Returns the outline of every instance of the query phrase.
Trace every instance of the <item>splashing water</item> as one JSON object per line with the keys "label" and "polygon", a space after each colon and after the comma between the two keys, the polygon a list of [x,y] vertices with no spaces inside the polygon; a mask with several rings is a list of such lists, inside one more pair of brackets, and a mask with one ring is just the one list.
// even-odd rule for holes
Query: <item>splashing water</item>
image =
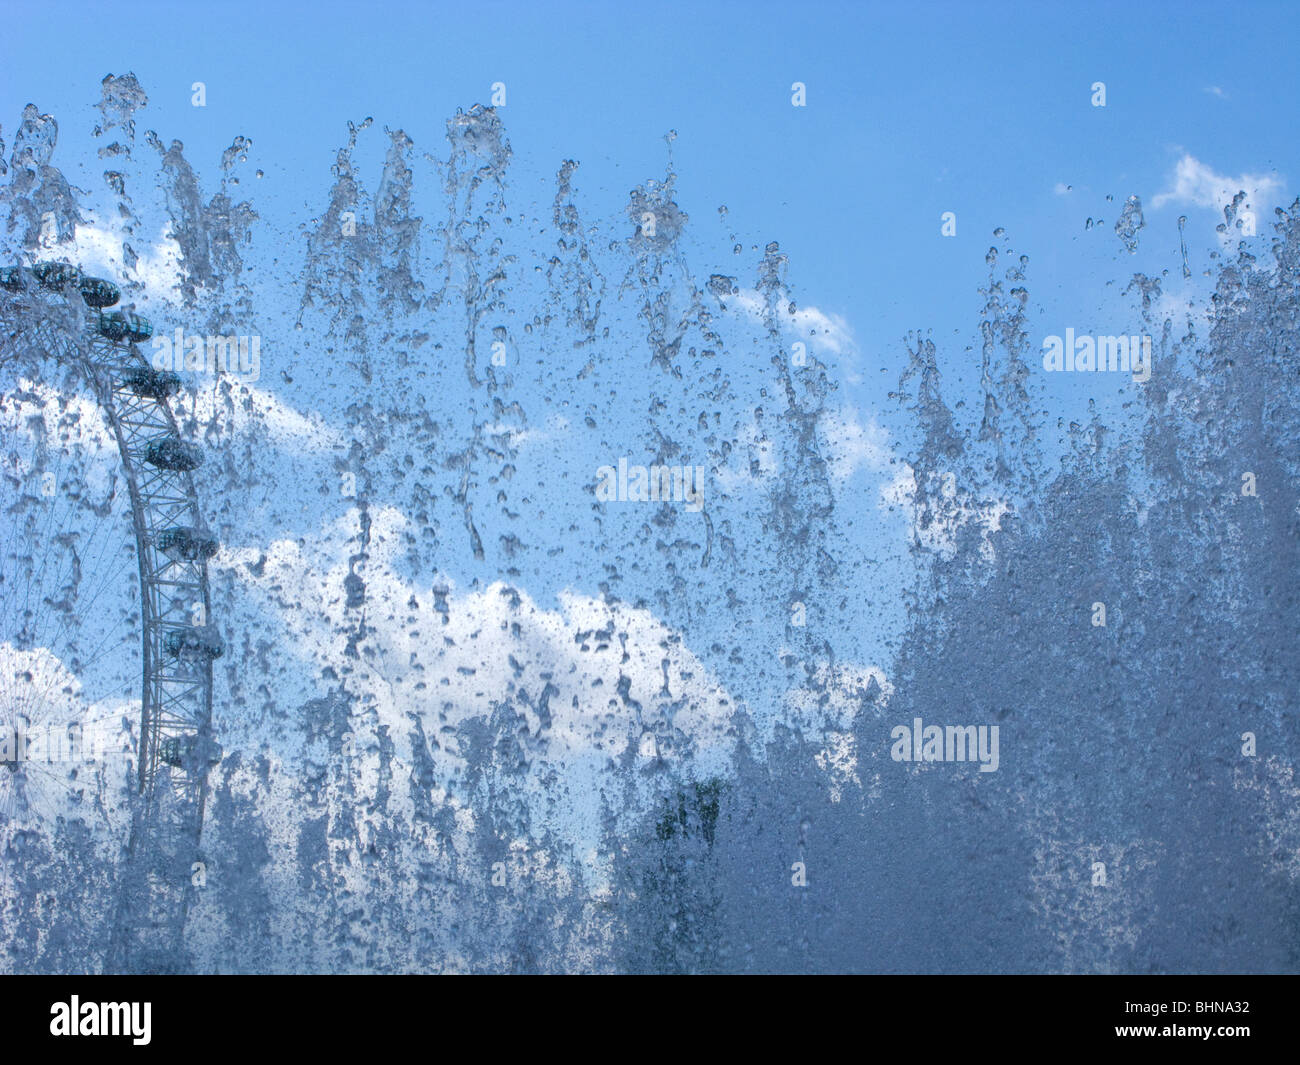
{"label": "splashing water", "polygon": [[[478,104],[447,119],[444,145],[419,145],[404,131],[351,122],[309,218],[288,220],[244,189],[242,174],[267,164],[241,135],[207,169],[140,123],[149,99],[133,75],[105,77],[92,141],[103,184],[77,189],[57,168],[58,122],[28,106],[4,169],[5,261],[63,260],[114,279],[180,358],[190,337],[259,339],[260,374],[185,363],[176,420],[210,457],[194,476],[221,550],[211,562],[213,615],[229,653],[218,663],[214,724],[227,756],[214,771],[203,848],[215,874],[185,928],[195,966],[212,971],[1230,970],[1295,968],[1300,956],[1295,920],[1296,632],[1282,621],[1298,596],[1296,306],[1300,290],[1300,206],[1279,212],[1269,253],[1242,242],[1204,305],[1204,336],[1165,313],[1161,276],[1125,280],[1131,329],[1153,339],[1155,373],[1116,400],[1092,395],[1086,420],[1049,419],[1031,325],[1030,261],[996,231],[979,288],[977,387],[943,378],[961,357],[923,330],[898,341],[896,408],[861,414],[843,396],[834,323],[801,308],[781,244],[704,246],[671,160],[606,217],[586,207],[578,162],[520,172],[499,112]],[[2,337],[9,561],[89,542],[131,547],[111,457],[85,387],[17,337]],[[53,786],[35,813],[7,827],[0,904],[10,970],[83,970],[99,914],[110,914],[130,772],[103,771]],[[29,648],[4,645],[6,670],[40,667],[103,715],[135,719],[132,586],[97,556],[95,605],[74,595]],[[50,457],[82,464],[51,501],[32,488]],[[1135,194],[1113,229],[1133,254],[1144,217]],[[122,632],[105,667],[75,657],[105,631]],[[26,579],[54,603],[63,571],[27,564]],[[1232,917],[1197,905],[1205,897],[1233,897]],[[378,174],[356,161],[379,141]],[[1240,199],[1220,230],[1237,235]],[[1242,757],[1245,732],[1267,756]]]}

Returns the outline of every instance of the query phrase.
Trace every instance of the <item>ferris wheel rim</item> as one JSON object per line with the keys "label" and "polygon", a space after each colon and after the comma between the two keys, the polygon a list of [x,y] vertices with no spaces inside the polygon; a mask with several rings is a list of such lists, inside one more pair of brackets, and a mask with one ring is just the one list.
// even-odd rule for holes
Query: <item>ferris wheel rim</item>
{"label": "ferris wheel rim", "polygon": [[[110,937],[109,959],[129,966],[132,947],[127,895],[136,874],[146,880],[168,864],[161,856],[173,845],[198,853],[207,798],[209,768],[220,761],[220,749],[212,736],[213,660],[223,652],[213,619],[207,562],[217,545],[207,534],[193,475],[200,452],[184,441],[167,398],[180,386],[175,375],[159,375],[136,346],[152,334],[148,321],[130,312],[104,310],[118,302],[121,293],[112,282],[86,276],[73,263],[37,262],[29,266],[0,268],[0,322],[11,340],[21,335],[58,362],[73,361],[87,381],[118,450],[118,462],[127,483],[141,594],[141,696],[137,782],[123,888]],[[164,920],[146,911],[136,931],[161,932],[177,948],[192,899],[188,861],[181,867],[173,854],[163,902]],[[55,327],[49,314],[33,314],[40,308],[70,307],[80,321],[68,329]],[[187,591],[192,614],[183,616]]]}

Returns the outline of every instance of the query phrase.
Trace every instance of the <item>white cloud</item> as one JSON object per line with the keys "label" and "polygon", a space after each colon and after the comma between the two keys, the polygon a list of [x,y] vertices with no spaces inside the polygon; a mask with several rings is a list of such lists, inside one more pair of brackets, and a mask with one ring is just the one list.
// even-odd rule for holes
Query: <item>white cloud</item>
{"label": "white cloud", "polygon": [[[735,701],[677,633],[647,610],[567,591],[559,595],[559,609],[545,609],[520,590],[497,582],[485,588],[461,590],[443,573],[417,586],[399,573],[403,541],[411,523],[394,507],[371,510],[369,557],[364,571],[367,635],[363,662],[348,682],[358,707],[370,707],[395,744],[395,759],[407,775],[414,764],[410,743],[414,720],[438,746],[433,755],[439,792],[471,804],[463,789],[473,720],[511,712],[519,723],[510,733],[526,760],[518,779],[538,832],[549,827],[581,848],[597,845],[601,822],[600,792],[613,786],[618,766],[628,756],[648,764],[657,754],[684,776],[700,779],[728,773],[734,742],[731,730]],[[355,510],[328,527],[321,542],[276,541],[264,549],[223,549],[213,564],[238,570],[247,596],[276,618],[282,645],[321,672],[345,661],[355,619],[347,610],[348,544],[359,532]],[[362,789],[378,787],[378,761],[364,773]],[[372,745],[358,723],[358,751],[369,751]],[[247,567],[265,556],[260,577],[250,578]]]}
{"label": "white cloud", "polygon": [[58,462],[58,456],[77,457],[77,471],[88,497],[101,506],[115,491],[113,476],[121,465],[116,440],[94,398],[85,392],[67,394],[43,381],[20,377],[14,390],[0,397],[0,436],[7,446],[0,456],[0,469],[8,476],[21,481],[32,476],[44,460]]}
{"label": "white cloud", "polygon": [[[862,666],[855,663],[817,661],[809,674],[810,686],[789,690],[785,697],[785,720],[811,735],[845,732],[851,729],[864,706],[870,700],[873,689],[877,689],[877,714],[894,693],[894,687],[880,667],[873,665]],[[786,657],[791,649],[783,647],[780,654]]]}
{"label": "white cloud", "polygon": [[[856,343],[846,319],[839,315],[825,312],[813,306],[799,308],[792,314],[782,311],[778,319],[789,334],[805,341],[814,354],[826,354],[838,357],[856,353]],[[734,306],[756,320],[762,320],[767,311],[766,301],[756,289],[745,289],[729,298],[727,306]]]}
{"label": "white cloud", "polygon": [[847,408],[825,414],[820,422],[824,438],[823,451],[827,458],[832,476],[838,484],[843,484],[859,469],[878,471],[888,468],[891,456],[887,431],[873,419],[866,425],[862,424],[855,409]]}
{"label": "white cloud", "polygon": [[1158,208],[1168,204],[1185,205],[1222,210],[1239,191],[1245,191],[1249,198],[1248,203],[1259,212],[1280,200],[1284,181],[1275,175],[1243,173],[1235,177],[1220,174],[1187,153],[1178,161],[1170,181],[1171,187],[1156,195],[1152,201],[1152,206]]}
{"label": "white cloud", "polygon": [[922,524],[923,513],[917,502],[918,487],[913,466],[905,463],[895,479],[880,490],[880,505],[889,509],[900,507],[909,515],[915,538],[921,546],[946,558],[954,557],[957,545],[957,534],[962,526],[973,522],[982,527],[981,556],[986,563],[994,560],[995,553],[991,537],[993,533],[1000,530],[1002,517],[1010,512],[1010,506],[1005,500],[993,499],[978,500],[958,491],[955,475],[946,472],[933,481],[926,502],[925,522]]}
{"label": "white cloud", "polygon": [[1197,328],[1208,327],[1213,318],[1213,307],[1201,301],[1191,302],[1185,293],[1164,290],[1159,297],[1152,302],[1151,311],[1151,320],[1159,322],[1170,321],[1177,327],[1181,327],[1188,322],[1194,323]]}
{"label": "white cloud", "polygon": [[[180,246],[163,227],[155,240],[132,245],[137,257],[132,279],[143,283],[147,293],[156,298],[176,290],[182,276]],[[102,276],[120,283],[127,276],[123,258],[123,234],[111,231],[96,224],[93,212],[89,212],[90,224],[76,228],[77,260],[86,273],[93,276]]]}
{"label": "white cloud", "polygon": [[869,706],[878,716],[894,693],[894,687],[881,668],[873,665],[861,666],[854,663],[836,663],[818,662],[809,675],[810,686],[789,690],[785,696],[785,720],[811,737],[820,737],[823,746],[814,756],[815,763],[828,778],[832,802],[840,802],[849,785],[861,789],[860,764],[862,754],[858,749],[853,728],[863,710]]}
{"label": "white cloud", "polygon": [[255,429],[259,443],[291,447],[295,454],[319,454],[346,446],[345,436],[315,411],[303,413],[285,403],[271,392],[248,384],[234,385],[234,402],[230,402],[214,385],[215,381],[182,374],[187,383],[198,382],[198,387],[181,401],[192,415],[202,424],[218,428],[227,436]]}
{"label": "white cloud", "polygon": [[737,493],[777,477],[780,469],[780,459],[772,439],[765,435],[760,437],[758,427],[751,423],[740,425],[736,433],[736,440],[727,465],[717,467],[711,474],[726,493]]}
{"label": "white cloud", "polygon": [[[126,781],[134,759],[135,741],[128,723],[139,717],[139,703],[121,699],[94,703],[86,702],[79,680],[59,657],[47,648],[21,649],[0,641],[0,744],[6,746],[0,768],[0,847],[17,831],[41,825],[51,829],[57,819],[82,820],[108,845],[119,844],[125,830],[126,790],[110,784]],[[89,805],[80,800],[94,777],[100,786],[93,791],[105,801]],[[79,744],[69,745],[70,729],[79,728]],[[23,751],[13,749],[20,734]]]}
{"label": "white cloud", "polygon": [[498,422],[482,427],[483,435],[488,438],[497,438],[501,444],[520,451],[525,447],[551,442],[570,433],[570,423],[563,415],[553,415],[547,419],[546,428],[528,428],[518,425]]}

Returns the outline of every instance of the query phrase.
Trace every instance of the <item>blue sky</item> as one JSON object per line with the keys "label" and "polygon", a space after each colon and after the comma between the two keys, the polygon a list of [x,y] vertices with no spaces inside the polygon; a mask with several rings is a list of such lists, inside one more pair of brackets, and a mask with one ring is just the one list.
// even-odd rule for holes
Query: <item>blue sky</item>
{"label": "blue sky", "polygon": [[[445,157],[445,119],[507,85],[502,117],[515,154],[510,176],[520,201],[548,206],[561,160],[578,159],[576,189],[587,221],[620,217],[632,187],[664,174],[670,129],[679,205],[690,214],[691,269],[700,284],[713,272],[738,274],[746,286],[764,243],[776,239],[790,259],[789,282],[799,302],[845,323],[855,342],[834,373],[863,425],[882,411],[905,363],[900,338],[912,328],[933,330],[948,397],[978,401],[980,295],[989,245],[1028,255],[1030,347],[1049,334],[1136,332],[1123,289],[1133,271],[1168,272],[1168,305],[1204,294],[1221,190],[1243,182],[1258,187],[1260,247],[1267,247],[1268,208],[1291,200],[1300,168],[1292,126],[1278,111],[1300,95],[1300,71],[1259,61],[1260,48],[1284,50],[1294,20],[1286,5],[1250,5],[1229,22],[1214,5],[924,4],[664,4],[634,16],[621,4],[124,4],[19,3],[10,7],[0,66],[0,120],[7,145],[27,101],[58,117],[63,133],[55,161],[73,179],[103,192],[90,137],[102,76],[135,72],[150,96],[138,124],[183,143],[209,197],[218,183],[217,159],[237,134],[253,139],[250,166],[266,173],[255,189],[263,255],[274,254],[326,205],[330,166],[352,120],[376,119],[356,153],[367,188],[375,191],[387,142],[382,127],[404,128],[419,152]],[[1119,379],[1038,374],[1031,386],[1050,414],[1083,418],[1087,402],[1131,399],[1135,386]],[[1141,195],[1147,216],[1137,255],[1129,255],[1112,228],[1130,194]],[[1177,220],[1186,212],[1193,281],[1181,280]],[[957,236],[940,235],[943,212],[957,213]],[[791,107],[792,83],[806,85],[807,107]],[[206,107],[190,104],[195,81],[206,86]],[[1096,81],[1106,83],[1106,107],[1091,105]],[[291,271],[301,259],[295,247],[280,258]],[[870,508],[875,485],[859,501]]]}
{"label": "blue sky", "polygon": [[[1256,683],[1279,645],[1225,548],[1287,528],[1269,489],[1197,512],[1183,501],[1213,501],[1214,463],[1161,442],[1170,469],[1149,480],[1122,446],[1101,452],[1115,476],[1054,481],[1072,506],[1050,506],[1017,424],[958,455],[941,428],[919,449],[912,413],[897,414],[904,333],[930,329],[958,430],[979,429],[981,286],[1025,255],[1029,411],[1050,469],[1089,402],[1120,443],[1148,411],[1129,376],[1044,373],[1036,354],[1047,335],[1160,333],[1169,319],[1176,338],[1216,277],[1222,203],[1243,188],[1256,209],[1255,254],[1268,264],[1271,210],[1300,192],[1292,3],[6,3],[0,32],[0,134],[9,153],[25,104],[54,115],[62,128],[54,163],[87,218],[52,254],[122,282],[123,296],[168,336],[247,333],[260,342],[261,375],[249,383],[188,370],[172,405],[179,432],[205,449],[194,476],[201,520],[221,545],[208,564],[212,625],[227,652],[214,669],[213,728],[228,756],[212,776],[213,883],[225,907],[194,940],[218,966],[270,964],[258,952],[286,943],[286,958],[401,957],[422,921],[459,938],[471,855],[573,853],[590,888],[615,884],[608,848],[683,783],[734,771],[758,836],[731,836],[727,905],[761,915],[775,894],[758,887],[771,856],[781,893],[796,855],[841,892],[819,897],[815,936],[775,902],[777,938],[855,949],[857,931],[916,924],[903,896],[962,922],[1002,886],[1077,966],[1157,957],[1135,924],[1153,909],[1182,914],[1186,899],[1151,884],[1186,883],[1184,825],[1244,826],[1235,865],[1259,872],[1261,902],[1233,934],[1243,952],[1282,924],[1268,909],[1279,839],[1295,839],[1292,767],[1270,755],[1264,713],[1282,714],[1284,689]],[[73,375],[0,380],[5,514],[23,515],[0,555],[0,682],[38,676],[60,705],[31,707],[104,726],[120,753],[137,719],[141,622],[120,456]],[[1006,792],[891,759],[894,696],[931,722],[1003,722]],[[595,494],[598,468],[632,463],[706,463],[705,509]],[[148,96],[130,152],[102,158],[92,135],[103,75],[135,73]],[[629,191],[664,177],[669,130],[684,237],[634,235]],[[252,138],[233,200],[252,199],[251,241],[219,211],[220,156],[238,137]],[[350,235],[329,190],[349,123],[374,118],[356,142],[361,193],[338,201],[368,230]],[[766,245],[789,255],[788,286],[805,317],[769,313],[755,282]],[[903,967],[972,956],[945,929],[898,939]],[[818,375],[783,357],[811,321],[841,330],[815,351],[840,393],[823,397]],[[104,768],[98,846],[120,861],[128,811]],[[1164,643],[1151,581],[1213,641]],[[1206,744],[1239,728],[1261,730],[1258,777]],[[1008,512],[1063,515],[1039,544],[991,535]],[[580,160],[574,183],[581,227],[551,225],[556,169]],[[486,101],[502,81],[507,104],[472,119],[452,169],[447,118]],[[1202,803],[1173,818],[1170,766],[1193,766]],[[1141,196],[1146,225],[1131,253],[1113,229],[1128,197]],[[1099,853],[1123,872],[1096,903],[1078,892]],[[1143,329],[1129,283],[1136,272],[1162,279],[1151,322]],[[145,130],[155,130],[199,175],[195,202],[180,168],[163,169]],[[0,225],[0,264],[29,254],[24,225]],[[381,191],[388,127],[414,140]],[[1165,401],[1166,418],[1256,408]],[[0,180],[0,208],[31,178],[20,165]],[[499,116],[514,156],[501,178],[493,125]],[[550,921],[532,904],[511,951]],[[506,337],[503,369],[487,369],[487,337]],[[966,598],[1002,559],[996,596]],[[1186,215],[1191,278],[1183,278],[1178,217]],[[821,785],[859,821],[827,817]],[[1106,598],[1113,627],[1100,630],[1087,608]],[[72,473],[43,488],[50,453]],[[748,759],[771,749],[770,774],[749,775]],[[792,83],[806,86],[806,107],[792,107]],[[954,237],[940,234],[944,211],[957,217]]]}
{"label": "blue sky", "polygon": [[[92,124],[99,76],[133,70],[151,95],[143,123],[181,141],[194,165],[211,165],[237,132],[249,136],[269,180],[257,193],[317,211],[323,177],[349,118],[403,127],[422,150],[440,151],[444,116],[488,96],[493,81],[508,85],[507,128],[516,154],[552,167],[568,156],[579,160],[581,193],[597,210],[618,210],[631,186],[663,170],[666,130],[675,129],[680,201],[711,245],[725,239],[715,208],[727,204],[730,225],[746,243],[780,240],[802,299],[847,319],[870,360],[909,327],[934,327],[937,336],[973,326],[983,254],[999,224],[1031,259],[1030,289],[1038,296],[1078,270],[1058,261],[1091,237],[1116,261],[1125,254],[1109,229],[1125,196],[1158,194],[1184,152],[1221,174],[1300,173],[1293,129],[1277,112],[1300,91],[1295,65],[1258,63],[1262,51],[1284,50],[1296,23],[1292,4],[1248,4],[1225,13],[1220,4],[664,3],[636,15],[613,3],[335,4],[9,3],[0,77],[0,117],[8,142],[22,106],[30,100],[62,119],[66,136]],[[1146,239],[1177,255],[1176,210],[1148,211]],[[1214,212],[1193,213],[1189,245],[1213,247]],[[958,238],[939,237],[940,214],[958,212]],[[792,82],[807,83],[808,107],[790,106]],[[1090,84],[1107,83],[1107,107],[1090,106]],[[207,84],[207,108],[189,105],[193,81]],[[1088,216],[1106,219],[1101,231],[1084,236]]]}
{"label": "blue sky", "polygon": [[[903,334],[929,329],[960,428],[979,424],[980,316],[990,245],[1000,251],[996,276],[1027,255],[1030,419],[1051,435],[1095,403],[1118,431],[1140,388],[1123,375],[1042,374],[1036,355],[1046,335],[1141,333],[1128,285],[1135,271],[1163,279],[1151,331],[1208,296],[1214,256],[1236,251],[1215,233],[1226,197],[1245,187],[1258,218],[1255,254],[1266,257],[1272,209],[1300,192],[1293,106],[1300,95],[1294,4],[1124,3],[551,3],[79,4],[9,0],[0,45],[0,128],[8,151],[27,102],[58,118],[62,137],[53,161],[79,187],[91,223],[67,255],[123,250],[122,214],[91,135],[103,76],[134,73],[149,95],[126,169],[145,268],[114,272],[164,334],[205,332],[217,299],[230,331],[262,339],[262,378],[240,392],[227,380],[189,379],[174,407],[211,458],[195,476],[220,553],[210,562],[215,621],[230,651],[218,669],[214,721],[227,751],[262,752],[284,767],[264,808],[292,810],[303,708],[346,687],[350,719],[406,745],[396,757],[423,780],[410,714],[439,737],[517,700],[549,748],[533,765],[536,806],[584,847],[594,846],[601,786],[641,729],[680,728],[702,775],[727,764],[731,708],[742,705],[770,736],[778,724],[847,736],[872,682],[907,683],[898,642],[927,607],[903,594],[931,574],[908,550],[923,536],[905,461],[934,482],[948,461],[978,483],[988,450],[917,457],[888,397],[906,364]],[[514,154],[505,180],[473,194],[462,170],[445,302],[433,300],[443,263],[417,274],[430,299],[407,314],[378,298],[376,277],[338,283],[296,330],[308,231],[318,236],[316,268],[350,260],[344,235],[321,223],[349,121],[375,118],[355,152],[366,205],[375,206],[390,128],[407,132],[424,262],[440,259],[448,210],[426,153],[445,160],[447,118],[491,97],[494,82],[507,86],[502,120]],[[220,187],[219,157],[238,135],[253,141],[239,176],[260,217],[242,261],[253,310],[232,324],[233,285],[210,288],[188,307],[159,276],[177,265],[143,131],[183,142],[206,204]],[[825,359],[841,393],[826,402],[825,483],[785,398],[807,382],[774,355],[795,340],[797,321],[773,342],[752,287],[766,243],[780,242],[793,296],[852,337]],[[708,514],[598,505],[588,490],[599,466],[652,461],[665,440],[693,464],[712,456]],[[626,215],[630,189],[664,176],[671,129],[676,202],[692,219],[680,244],[648,251]],[[985,482],[945,488],[929,537],[993,528],[1016,489]],[[550,226],[556,171],[567,158],[581,162],[574,183],[590,257]],[[582,338],[566,316],[592,262],[606,273],[600,327]],[[499,389],[468,380],[463,366],[501,328],[512,355]],[[687,339],[667,372],[650,357],[655,312]],[[1141,197],[1147,223],[1132,254],[1113,229],[1128,196]],[[439,784],[455,792],[470,740],[438,755]],[[272,848],[289,879],[297,845],[287,817]],[[695,298],[713,273],[737,275],[742,293]],[[365,318],[366,342],[341,341],[330,315]],[[88,699],[113,710],[127,697],[116,676]],[[562,297],[548,304],[546,262],[563,258]],[[1186,214],[1191,279],[1182,277],[1178,219]],[[843,746],[830,745],[820,765],[853,769]],[[131,587],[119,581],[122,604],[103,623],[124,626]],[[401,242],[390,227],[367,270]],[[553,768],[573,795],[552,803]],[[97,469],[108,479],[117,459],[105,445]],[[792,83],[805,85],[807,107],[791,107]],[[943,212],[956,213],[956,236],[941,235]],[[117,668],[137,676],[134,643]],[[206,107],[192,106],[192,83],[205,83]],[[1093,106],[1093,83],[1105,83],[1106,107]],[[358,800],[382,789],[368,774]],[[798,596],[810,619],[789,620]]]}

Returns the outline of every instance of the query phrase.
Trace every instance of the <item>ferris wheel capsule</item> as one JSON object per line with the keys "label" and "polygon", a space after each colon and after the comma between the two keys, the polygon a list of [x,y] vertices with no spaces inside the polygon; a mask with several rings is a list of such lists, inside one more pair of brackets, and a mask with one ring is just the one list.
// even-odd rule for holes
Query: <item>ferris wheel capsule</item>
{"label": "ferris wheel capsule", "polygon": [[176,658],[188,660],[204,659],[214,660],[224,655],[224,643],[210,627],[200,627],[192,626],[173,630],[167,633],[163,641],[163,648],[166,653]]}
{"label": "ferris wheel capsule", "polygon": [[135,343],[149,339],[153,334],[152,325],[148,319],[130,312],[117,311],[107,314],[100,314],[99,319],[99,332],[112,341],[125,341]]}
{"label": "ferris wheel capsule", "polygon": [[159,401],[165,400],[178,393],[182,385],[180,377],[173,372],[156,370],[150,367],[142,367],[129,372],[123,379],[123,385],[137,395],[150,397]]}
{"label": "ferris wheel capsule", "polygon": [[37,281],[46,289],[61,289],[66,285],[80,285],[82,276],[81,270],[70,263],[37,263],[30,269]]}
{"label": "ferris wheel capsule", "polygon": [[163,439],[154,441],[147,446],[145,458],[147,462],[157,467],[178,472],[186,472],[195,469],[202,464],[203,458],[201,450],[196,446],[188,444],[176,437],[170,436]]}
{"label": "ferris wheel capsule", "polygon": [[219,542],[198,529],[186,526],[167,528],[159,534],[156,540],[157,549],[174,560],[195,561],[206,561],[216,553],[219,547]]}
{"label": "ferris wheel capsule", "polygon": [[205,765],[211,767],[220,763],[223,755],[221,745],[210,738],[197,735],[162,737],[159,747],[159,759],[170,766],[192,771],[196,766]]}
{"label": "ferris wheel capsule", "polygon": [[70,284],[75,285],[80,283],[82,274],[79,268],[71,264],[61,262],[47,261],[35,264],[32,268],[32,273],[42,287],[54,289],[61,289]]}
{"label": "ferris wheel capsule", "polygon": [[103,279],[83,276],[79,282],[79,291],[85,303],[92,308],[100,309],[112,306],[119,301],[121,293],[117,285],[110,281]]}

